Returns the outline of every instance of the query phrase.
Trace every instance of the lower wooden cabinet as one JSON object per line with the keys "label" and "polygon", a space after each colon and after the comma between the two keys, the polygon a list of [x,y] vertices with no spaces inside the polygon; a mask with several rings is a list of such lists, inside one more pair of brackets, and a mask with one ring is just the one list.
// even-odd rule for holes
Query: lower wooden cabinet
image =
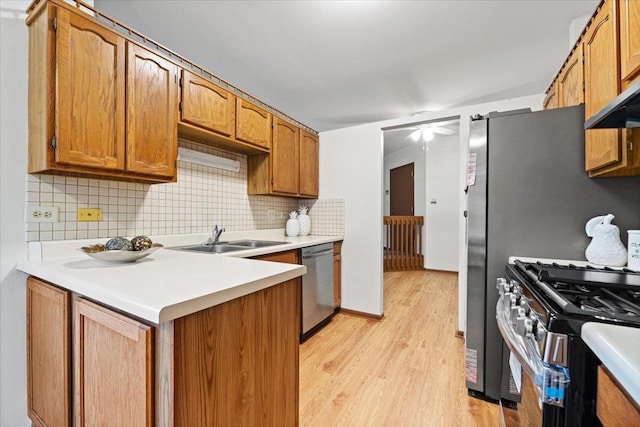
{"label": "lower wooden cabinet", "polygon": [[70,292],[30,276],[27,280],[27,335],[28,351],[27,360],[29,416],[35,425],[52,427],[65,426],[154,426],[155,403],[154,398],[154,329],[113,311],[78,297],[73,298]]}
{"label": "lower wooden cabinet", "polygon": [[275,426],[298,426],[298,354],[300,326],[300,281],[295,279],[201,311],[174,321],[175,426]]}
{"label": "lower wooden cabinet", "polygon": [[155,409],[154,396],[154,360],[153,355],[155,348],[153,328],[101,306],[81,298],[74,298],[74,352],[75,406],[76,426],[153,426]]}
{"label": "lower wooden cabinet", "polygon": [[[157,326],[151,326],[33,277],[27,280],[27,360],[29,416],[35,425],[52,427],[85,426],[291,426],[298,426],[300,306],[301,290],[299,277]],[[270,255],[274,261],[297,263],[297,250]]]}
{"label": "lower wooden cabinet", "polygon": [[334,308],[339,308],[341,305],[341,279],[342,275],[341,270],[341,251],[342,241],[334,242],[334,260],[333,264],[334,280]]}
{"label": "lower wooden cabinet", "polygon": [[266,261],[286,263],[293,264],[300,264],[299,250],[289,250],[291,251],[286,251],[269,254],[254,257],[254,259]]}
{"label": "lower wooden cabinet", "polygon": [[596,409],[598,417],[604,427],[617,427],[640,426],[640,409],[627,395],[620,387],[607,370],[600,366],[598,368],[598,377]]}
{"label": "lower wooden cabinet", "polygon": [[70,378],[71,354],[70,293],[30,276],[27,281],[27,368],[28,414],[34,425],[56,427],[71,425],[71,389]]}

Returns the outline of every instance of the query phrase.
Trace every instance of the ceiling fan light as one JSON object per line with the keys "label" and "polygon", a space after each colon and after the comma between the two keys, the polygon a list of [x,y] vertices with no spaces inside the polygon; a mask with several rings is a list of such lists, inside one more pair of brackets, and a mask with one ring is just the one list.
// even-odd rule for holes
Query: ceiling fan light
{"label": "ceiling fan light", "polygon": [[415,142],[417,142],[420,140],[422,132],[421,129],[418,129],[414,131],[408,136]]}
{"label": "ceiling fan light", "polygon": [[433,140],[434,136],[434,134],[432,130],[430,129],[423,129],[422,132],[422,137],[424,141],[429,141]]}

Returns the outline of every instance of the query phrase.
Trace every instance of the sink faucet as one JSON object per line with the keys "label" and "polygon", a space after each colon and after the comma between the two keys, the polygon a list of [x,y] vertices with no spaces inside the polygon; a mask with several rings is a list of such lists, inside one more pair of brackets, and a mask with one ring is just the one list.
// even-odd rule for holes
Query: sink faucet
{"label": "sink faucet", "polygon": [[212,231],[212,235],[210,239],[213,242],[218,242],[221,235],[225,230],[225,228],[222,228],[217,225],[216,224],[214,228]]}

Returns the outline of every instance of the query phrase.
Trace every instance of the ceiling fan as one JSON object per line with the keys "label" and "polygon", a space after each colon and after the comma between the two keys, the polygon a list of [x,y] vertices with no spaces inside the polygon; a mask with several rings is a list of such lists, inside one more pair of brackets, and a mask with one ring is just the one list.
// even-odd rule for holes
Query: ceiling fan
{"label": "ceiling fan", "polygon": [[405,128],[405,130],[413,130],[405,139],[410,139],[416,142],[421,141],[426,142],[430,141],[434,138],[434,134],[449,135],[454,135],[456,132],[452,130],[445,127],[434,125],[420,125],[409,128]]}
{"label": "ceiling fan", "polygon": [[443,126],[439,126],[435,124],[425,124],[395,129],[388,129],[391,131],[405,131],[403,132],[412,131],[404,139],[410,139],[416,142],[422,141],[427,142],[434,138],[435,134],[446,135],[450,136],[456,134],[456,131]]}

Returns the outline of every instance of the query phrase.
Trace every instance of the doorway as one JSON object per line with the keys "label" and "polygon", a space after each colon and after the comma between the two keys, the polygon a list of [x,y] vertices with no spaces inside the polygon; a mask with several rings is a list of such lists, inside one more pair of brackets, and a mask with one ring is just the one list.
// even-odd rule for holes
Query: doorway
{"label": "doorway", "polygon": [[414,212],[414,162],[402,166],[394,168],[390,170],[390,216],[412,216]]}

